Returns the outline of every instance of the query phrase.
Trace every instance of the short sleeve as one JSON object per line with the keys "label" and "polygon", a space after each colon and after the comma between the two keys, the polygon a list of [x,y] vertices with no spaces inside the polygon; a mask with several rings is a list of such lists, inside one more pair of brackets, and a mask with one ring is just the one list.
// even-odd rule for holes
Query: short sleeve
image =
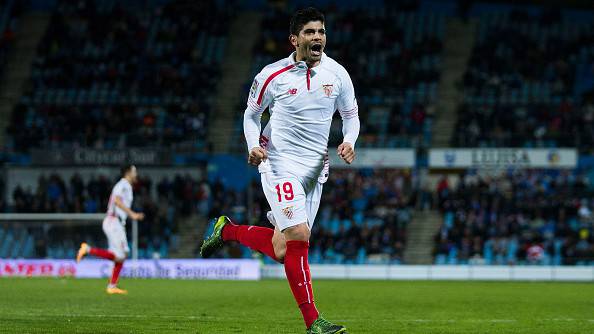
{"label": "short sleeve", "polygon": [[113,190],[114,195],[117,197],[123,198],[125,193],[124,187],[122,183],[117,183]]}

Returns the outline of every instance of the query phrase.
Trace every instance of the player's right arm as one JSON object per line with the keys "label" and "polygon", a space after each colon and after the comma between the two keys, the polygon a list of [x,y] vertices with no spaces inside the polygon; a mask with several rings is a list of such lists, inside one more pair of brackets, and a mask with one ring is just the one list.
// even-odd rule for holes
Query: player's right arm
{"label": "player's right arm", "polygon": [[117,207],[121,209],[133,220],[138,220],[140,221],[144,219],[144,214],[135,212],[129,208],[125,206],[125,205],[121,199],[120,196],[115,196],[115,198],[114,202]]}
{"label": "player's right arm", "polygon": [[248,163],[252,165],[257,166],[263,161],[267,159],[267,153],[265,149],[260,146],[259,142],[261,130],[261,124],[260,120],[263,112],[272,100],[270,90],[266,81],[268,79],[264,69],[255,78],[250,90],[247,102],[247,106],[244,115],[244,120],[243,124],[245,137],[249,154],[248,157]]}

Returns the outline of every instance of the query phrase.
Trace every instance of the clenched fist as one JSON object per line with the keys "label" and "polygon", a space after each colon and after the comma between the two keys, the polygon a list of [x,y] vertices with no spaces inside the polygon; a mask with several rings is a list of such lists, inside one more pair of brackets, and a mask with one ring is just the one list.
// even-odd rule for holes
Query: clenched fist
{"label": "clenched fist", "polygon": [[355,157],[355,152],[353,147],[351,143],[347,142],[344,142],[338,146],[337,151],[338,156],[344,160],[347,164],[351,164],[354,161]]}
{"label": "clenched fist", "polygon": [[255,147],[249,152],[248,161],[249,164],[254,166],[258,166],[261,162],[266,160],[267,158],[267,154],[266,150],[260,147]]}

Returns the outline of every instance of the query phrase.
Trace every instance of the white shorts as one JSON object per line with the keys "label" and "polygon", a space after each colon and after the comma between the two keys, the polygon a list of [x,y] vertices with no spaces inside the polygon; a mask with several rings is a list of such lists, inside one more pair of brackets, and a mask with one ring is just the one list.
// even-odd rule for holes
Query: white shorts
{"label": "white shorts", "polygon": [[120,222],[118,218],[110,216],[107,216],[103,221],[102,227],[105,234],[107,236],[109,249],[115,255],[118,260],[124,260],[129,252],[130,251],[128,245],[125,228]]}
{"label": "white shorts", "polygon": [[261,180],[264,193],[271,208],[274,219],[269,219],[276,228],[282,231],[288,228],[305,222],[311,230],[320,204],[323,184],[314,179],[308,183],[301,180],[295,176],[288,174],[279,175],[272,172],[261,173]]}

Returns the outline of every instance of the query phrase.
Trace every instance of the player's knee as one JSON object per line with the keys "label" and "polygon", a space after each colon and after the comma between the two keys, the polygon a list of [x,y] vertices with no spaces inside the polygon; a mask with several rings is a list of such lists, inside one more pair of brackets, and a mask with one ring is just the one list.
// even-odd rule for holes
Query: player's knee
{"label": "player's knee", "polygon": [[286,242],[285,238],[283,234],[276,230],[275,231],[272,239],[272,243],[276,259],[278,262],[283,263],[286,250]]}
{"label": "player's knee", "polygon": [[301,224],[288,228],[283,231],[283,232],[286,238],[286,240],[309,241],[310,233],[310,231],[306,223]]}
{"label": "player's knee", "polygon": [[284,240],[281,242],[273,244],[275,256],[277,261],[283,264],[286,251],[286,244]]}

